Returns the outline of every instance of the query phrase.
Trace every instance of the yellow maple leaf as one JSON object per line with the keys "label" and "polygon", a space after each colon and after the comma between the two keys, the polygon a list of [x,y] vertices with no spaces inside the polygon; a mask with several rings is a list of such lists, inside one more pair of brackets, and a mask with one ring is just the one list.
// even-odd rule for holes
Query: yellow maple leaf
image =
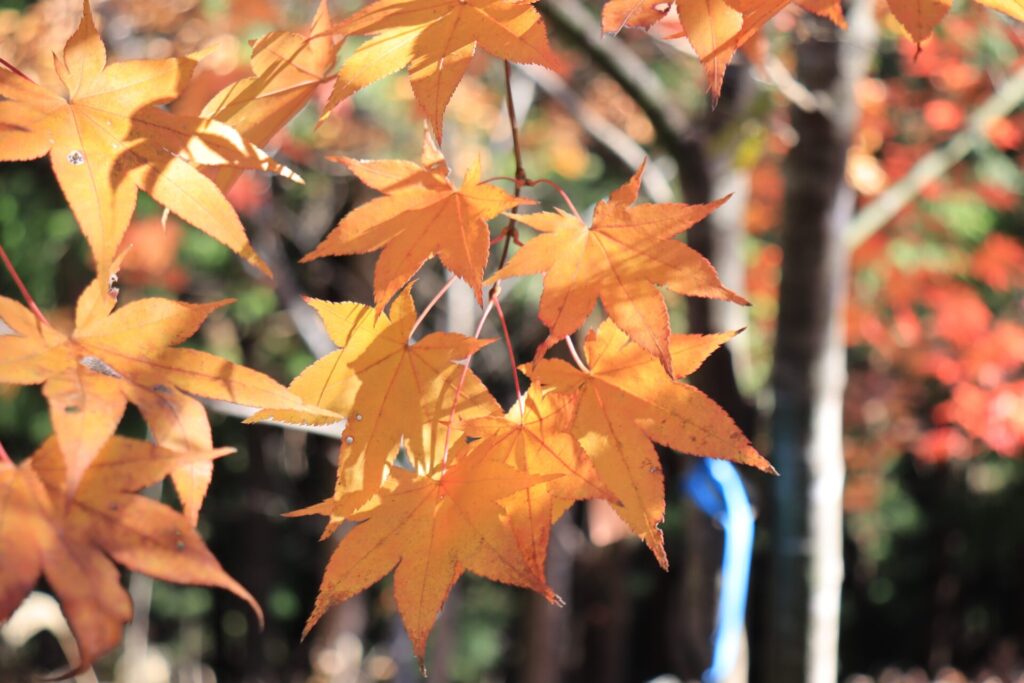
{"label": "yellow maple leaf", "polygon": [[[648,545],[663,568],[669,567],[659,526],[665,514],[664,479],[653,441],[687,454],[732,460],[768,472],[775,472],[769,462],[759,455],[722,407],[696,388],[673,380],[663,370],[656,359],[634,343],[608,319],[588,335],[585,348],[590,367],[588,373],[561,360],[543,359],[529,372],[532,379],[552,388],[577,394],[578,404],[573,430],[607,488],[619,499],[612,507],[629,526]],[[683,377],[695,371],[710,354],[733,335],[729,333],[714,335],[671,335],[670,348],[675,377]]]}
{"label": "yellow maple leaf", "polygon": [[490,277],[487,282],[514,276],[545,272],[539,315],[551,331],[547,345],[578,330],[600,299],[611,318],[639,345],[659,358],[667,370],[672,371],[669,349],[670,328],[667,308],[657,284],[683,295],[718,298],[746,304],[745,300],[723,286],[711,264],[693,249],[671,238],[702,220],[725,200],[700,205],[674,204],[633,205],[638,198],[643,165],[632,179],[597,205],[591,227],[577,217],[560,211],[516,216],[518,221],[541,232],[516,253],[506,266]]}
{"label": "yellow maple leaf", "polygon": [[447,467],[421,476],[396,468],[376,504],[352,517],[360,523],[342,539],[327,565],[314,609],[307,622],[306,634],[331,606],[347,600],[394,571],[395,599],[417,656],[423,661],[428,635],[453,585],[466,570],[495,581],[536,590],[554,603],[559,600],[542,579],[537,577],[522,557],[501,502],[520,491],[545,482],[546,477],[523,473],[480,453],[455,456]]}
{"label": "yellow maple leaf", "polygon": [[[174,347],[192,336],[210,313],[227,303],[191,304],[156,298],[141,299],[113,311],[116,300],[98,277],[78,300],[75,330],[68,336],[37,319],[26,307],[0,296],[0,317],[14,332],[0,337],[0,383],[28,385],[42,384],[57,440],[66,456],[70,490],[75,490],[84,472],[118,426],[129,401],[137,406],[148,424],[157,443],[171,449],[204,451],[213,448],[206,411],[193,395],[259,407],[302,408],[311,413],[317,412],[269,376],[198,350]],[[213,466],[201,460],[171,474],[188,516],[195,521],[210,481]]]}
{"label": "yellow maple leaf", "polygon": [[377,0],[338,24],[335,30],[344,35],[369,35],[373,36],[344,62],[325,110],[325,116],[336,105],[364,87],[408,66],[414,94],[437,139],[441,139],[444,110],[465,73],[478,45],[496,57],[518,63],[540,64],[553,69],[558,67],[558,59],[551,51],[541,16],[532,5],[537,0]]}
{"label": "yellow maple leaf", "polygon": [[302,263],[326,256],[362,253],[384,248],[375,268],[374,285],[375,299],[378,311],[407,283],[427,259],[437,254],[445,266],[468,283],[482,301],[482,277],[488,258],[491,243],[486,221],[513,207],[534,202],[513,196],[498,188],[480,182],[480,170],[478,164],[470,168],[461,187],[456,188],[448,178],[449,170],[443,159],[432,161],[426,157],[422,164],[398,160],[360,161],[343,157],[337,159],[351,170],[362,182],[385,194],[348,213],[314,250],[303,258]]}
{"label": "yellow maple leaf", "polygon": [[0,72],[0,120],[0,161],[22,161],[49,155],[56,178],[92,250],[100,276],[106,278],[135,208],[139,188],[179,217],[217,239],[270,276],[269,270],[250,245],[238,216],[218,187],[194,166],[229,166],[233,168],[268,170],[299,179],[229,125],[213,119],[175,115],[157,106],[175,99],[189,79],[196,63],[192,58],[128,61],[107,65],[106,50],[94,24],[88,0],[84,3],[83,20],[53,64],[63,90],[50,90],[4,67]]}

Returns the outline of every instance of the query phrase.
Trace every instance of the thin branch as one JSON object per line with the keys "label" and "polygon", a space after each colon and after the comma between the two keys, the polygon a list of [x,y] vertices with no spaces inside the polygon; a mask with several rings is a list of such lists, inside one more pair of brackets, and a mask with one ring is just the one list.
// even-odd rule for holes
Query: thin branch
{"label": "thin branch", "polygon": [[507,110],[510,126],[516,165],[516,170],[515,177],[521,182],[526,180],[526,176],[522,153],[518,123],[514,103],[514,98],[512,84],[512,74],[510,61],[505,60],[504,65],[506,88],[506,100]]}
{"label": "thin branch", "polygon": [[770,53],[765,56],[761,71],[782,96],[792,105],[806,113],[821,112],[828,115],[834,108],[830,96],[824,92],[813,92],[798,80],[778,57]]}
{"label": "thin branch", "polygon": [[614,79],[646,113],[661,140],[668,146],[688,140],[691,126],[687,117],[654,71],[619,38],[602,34],[601,26],[585,5],[578,0],[550,0],[540,4],[539,9],[564,33],[574,40],[602,70]]}
{"label": "thin branch", "polygon": [[[521,196],[523,186],[527,183],[528,179],[523,162],[518,123],[514,103],[514,97],[512,85],[512,74],[510,62],[506,60],[504,64],[507,112],[510,125],[516,166],[514,195],[517,199]],[[518,241],[515,216],[519,209],[518,205],[511,207],[509,221],[503,231],[505,239],[498,270],[502,268],[507,260],[512,241]]]}
{"label": "thin branch", "polygon": [[275,223],[280,224],[289,218],[278,215],[268,215],[266,211],[260,213],[255,240],[262,255],[275,275],[273,285],[296,332],[303,341],[306,347],[316,358],[320,358],[332,352],[337,348],[327,333],[319,317],[303,298],[294,265],[287,255],[280,234],[272,227]]}
{"label": "thin branch", "polygon": [[41,323],[45,325],[51,326],[45,316],[39,308],[22,280],[16,271],[4,248],[0,244],[0,257],[6,269],[14,281],[26,304]]}
{"label": "thin branch", "polygon": [[[566,82],[561,76],[542,67],[529,65],[517,65],[518,71],[530,79],[553,100],[562,106],[598,146],[602,146],[632,173],[649,156],[648,152],[627,133],[586,103]],[[657,203],[674,202],[675,194],[667,177],[656,164],[650,164],[641,181],[643,190],[650,199]]]}
{"label": "thin branch", "polygon": [[930,152],[918,160],[908,173],[859,211],[849,226],[845,236],[847,247],[852,250],[857,248],[890,222],[899,212],[920,195],[921,191],[930,183],[942,176],[976,149],[987,144],[986,126],[994,119],[1008,115],[1024,102],[1024,66],[1021,66],[979,107],[971,114],[963,128],[943,146]]}

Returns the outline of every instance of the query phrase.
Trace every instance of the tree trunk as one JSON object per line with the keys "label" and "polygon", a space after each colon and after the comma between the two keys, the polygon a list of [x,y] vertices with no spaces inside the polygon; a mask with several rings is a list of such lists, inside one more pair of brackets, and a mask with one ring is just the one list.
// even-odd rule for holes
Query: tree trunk
{"label": "tree trunk", "polygon": [[807,16],[800,25],[796,77],[814,96],[814,111],[792,107],[792,124],[800,139],[786,160],[786,191],[782,237],[784,255],[773,382],[775,405],[771,422],[773,438],[772,461],[782,475],[774,482],[771,597],[773,606],[769,613],[768,680],[774,683],[835,683],[838,675],[839,610],[843,575],[843,533],[842,500],[845,469],[842,447],[842,408],[846,377],[844,311],[847,294],[848,255],[842,233],[852,219],[856,197],[844,181],[846,154],[858,116],[852,88],[867,73],[874,50],[875,30],[871,2],[855,0],[850,7],[850,30],[843,32],[824,20]]}

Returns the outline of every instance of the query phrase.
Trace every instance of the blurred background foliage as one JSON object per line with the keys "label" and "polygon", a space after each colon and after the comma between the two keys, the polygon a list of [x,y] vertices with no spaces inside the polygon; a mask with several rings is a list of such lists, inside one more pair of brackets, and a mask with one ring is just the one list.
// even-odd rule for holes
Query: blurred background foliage
{"label": "blurred background foliage", "polygon": [[[1024,680],[1024,651],[1024,304],[1023,111],[991,124],[986,141],[855,252],[848,311],[850,380],[845,411],[848,467],[841,670],[851,681]],[[333,489],[336,444],[329,439],[215,418],[215,442],[239,449],[219,463],[200,527],[227,570],[251,590],[268,613],[262,634],[238,600],[217,591],[128,579],[138,615],[124,646],[95,667],[98,680],[165,681],[413,681],[419,676],[386,582],[333,611],[304,643],[299,637],[333,542],[320,543],[317,520],[285,520],[280,514],[327,497]],[[368,158],[416,158],[422,134],[405,76],[365,88],[316,130],[317,107],[307,108],[270,146],[278,158],[303,172],[305,187],[245,175],[229,194],[278,278],[273,286],[255,275],[221,245],[172,219],[164,228],[156,204],[143,200],[126,241],[134,245],[121,276],[123,298],[160,294],[195,300],[235,297],[237,303],[215,314],[195,338],[204,348],[289,381],[319,353],[308,318],[292,313],[299,295],[370,302],[373,255],[296,264],[343,214],[371,195],[326,154]],[[555,635],[565,681],[648,680],[667,672],[694,680],[706,664],[706,636],[688,622],[714,602],[680,582],[689,564],[718,563],[719,533],[686,534],[698,513],[670,481],[666,540],[674,568],[668,577],[598,504],[575,510],[555,529],[553,548],[573,587]],[[1024,34],[1017,25],[959,1],[934,38],[918,48],[887,22],[871,76],[856,87],[863,118],[847,163],[847,180],[866,204],[906,173],[918,159],[962,128],[966,116],[1020,65]],[[738,197],[743,281],[725,281],[752,300],[747,329],[734,349],[739,387],[757,406],[766,407],[777,312],[782,161],[794,143],[784,82],[797,15],[785,13],[744,57],[757,84],[756,96],[721,127],[700,130],[749,181],[749,195]],[[518,72],[515,82],[528,173],[562,183],[579,207],[590,207],[629,176],[623,156],[652,155],[652,187],[671,194],[677,183],[672,162],[656,150],[653,124],[614,80],[578,53],[566,50],[572,64],[559,91],[535,71]],[[159,3],[96,0],[104,37],[116,58],[160,57],[214,44],[188,93],[171,106],[187,112],[246,67],[249,40],[281,26],[303,26],[314,12],[310,0],[177,0]],[[0,165],[0,240],[40,305],[68,323],[72,304],[91,276],[86,246],[45,161]],[[537,607],[528,595],[469,577],[456,589],[432,638],[428,666],[438,681],[528,681],[537,664]],[[511,175],[513,166],[499,63],[479,58],[449,107],[445,150],[457,176],[479,158],[487,175]],[[0,0],[0,55],[34,76],[77,24],[81,5],[73,0]],[[667,29],[660,36],[621,35],[655,69],[679,103],[696,121],[708,112],[702,68]],[[0,388],[0,436],[15,458],[27,456],[51,431],[45,405],[37,389]],[[63,638],[44,629],[14,630],[10,624],[0,647],[0,678],[16,681],[34,667],[61,665]],[[506,289],[507,309],[520,358],[528,358],[545,333],[534,314],[540,279],[527,278]],[[749,626],[751,680],[757,681],[765,595],[762,533],[755,558]],[[468,291],[456,288],[429,323],[439,328],[470,330],[478,312]],[[512,397],[505,353],[496,346],[481,353],[475,367],[505,406]],[[414,290],[423,302],[443,283],[444,273],[428,268]],[[687,325],[683,302],[670,298],[676,331]],[[556,207],[560,198],[540,186],[530,195]],[[130,413],[124,431],[144,435],[142,420]],[[358,1],[331,2],[334,17],[352,10]],[[13,284],[3,276],[0,291],[13,297]],[[764,481],[751,478],[755,501]],[[626,142],[594,133],[615,130]],[[566,102],[586,110],[588,124]]]}

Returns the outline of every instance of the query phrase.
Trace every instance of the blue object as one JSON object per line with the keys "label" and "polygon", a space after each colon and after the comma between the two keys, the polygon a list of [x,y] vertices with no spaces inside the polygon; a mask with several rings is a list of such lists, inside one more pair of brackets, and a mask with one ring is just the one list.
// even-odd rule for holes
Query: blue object
{"label": "blue object", "polygon": [[713,638],[713,656],[711,665],[703,674],[702,683],[721,683],[735,668],[744,629],[754,534],[754,513],[741,478],[735,466],[729,461],[701,458],[683,480],[683,487],[704,513],[721,524],[724,532],[724,545],[721,572],[721,586]]}

